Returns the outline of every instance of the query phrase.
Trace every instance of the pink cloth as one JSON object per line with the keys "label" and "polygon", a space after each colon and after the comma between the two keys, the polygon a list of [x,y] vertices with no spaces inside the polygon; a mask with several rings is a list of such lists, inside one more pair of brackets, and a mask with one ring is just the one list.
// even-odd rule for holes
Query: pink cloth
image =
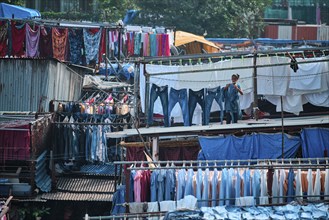
{"label": "pink cloth", "polygon": [[25,52],[24,51],[25,33],[25,24],[19,24],[15,22],[17,21],[11,21],[11,25],[12,31],[11,29],[12,35],[12,54],[10,54],[17,57],[21,57],[24,56]]}
{"label": "pink cloth", "polygon": [[39,55],[39,49],[40,31],[40,27],[38,26],[37,25],[36,30],[33,30],[28,23],[27,25],[26,23],[26,57],[38,57]]}
{"label": "pink cloth", "polygon": [[150,51],[149,38],[149,34],[145,33],[147,34],[143,34],[143,56],[150,56]]}
{"label": "pink cloth", "polygon": [[134,179],[134,202],[141,202],[141,182],[142,176],[143,178],[142,172],[141,170],[137,170]]}

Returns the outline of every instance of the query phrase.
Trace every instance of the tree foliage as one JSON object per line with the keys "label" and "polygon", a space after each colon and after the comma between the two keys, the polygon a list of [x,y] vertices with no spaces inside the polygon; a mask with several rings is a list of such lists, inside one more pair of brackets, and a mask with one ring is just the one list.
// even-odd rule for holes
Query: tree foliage
{"label": "tree foliage", "polygon": [[207,32],[207,37],[247,37],[251,38],[257,36],[258,32],[262,27],[262,20],[265,8],[271,4],[271,0],[182,0],[178,1],[174,0],[135,0],[138,7],[141,8],[141,13],[139,18],[135,23],[147,25],[173,26],[177,29],[186,31],[202,35]]}

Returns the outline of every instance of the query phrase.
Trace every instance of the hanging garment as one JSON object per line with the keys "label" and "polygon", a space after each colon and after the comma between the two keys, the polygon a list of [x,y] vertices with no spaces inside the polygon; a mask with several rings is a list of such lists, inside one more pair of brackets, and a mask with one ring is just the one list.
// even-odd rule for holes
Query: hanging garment
{"label": "hanging garment", "polygon": [[141,39],[142,41],[141,36],[142,36],[141,33],[135,33],[134,36],[134,55],[140,56],[138,55],[140,55],[141,43]]}
{"label": "hanging garment", "polygon": [[325,200],[329,200],[329,169],[328,167],[325,171],[325,177],[324,186],[325,186],[324,190]]}
{"label": "hanging garment", "polygon": [[134,54],[134,34],[133,32],[129,32],[126,34],[127,40],[127,56],[133,56]]}
{"label": "hanging garment", "polygon": [[63,29],[56,28],[52,28],[52,38],[53,56],[54,58],[60,60],[58,61],[63,61],[67,60],[68,44],[68,30],[67,28]]}
{"label": "hanging garment", "polygon": [[38,57],[39,55],[39,50],[40,32],[40,27],[38,26],[37,25],[36,30],[33,30],[28,23],[27,25],[26,23],[26,57]]}
{"label": "hanging garment", "polygon": [[280,173],[279,186],[279,194],[280,198],[279,199],[279,203],[281,203],[281,204],[285,202],[286,200],[287,199],[282,197],[285,196],[284,189],[284,185],[286,177],[286,174],[284,169],[280,169]]}
{"label": "hanging garment", "polygon": [[40,57],[48,58],[53,56],[52,37],[52,28],[49,28],[41,26],[40,33],[40,40],[39,45]]}
{"label": "hanging garment", "polygon": [[235,174],[236,178],[235,176],[235,198],[238,199],[241,197],[241,181],[240,168],[238,168]]}
{"label": "hanging garment", "polygon": [[[307,195],[309,196],[313,196],[313,178],[312,169],[308,169],[307,178],[308,186],[307,191]],[[314,197],[308,197],[306,198],[310,201],[314,200]]]}
{"label": "hanging garment", "polygon": [[262,205],[267,204],[269,203],[268,199],[267,182],[267,170],[261,170],[261,182],[260,193],[259,204]]}
{"label": "hanging garment", "polygon": [[250,183],[250,170],[248,169],[246,169],[243,174],[244,187],[244,191],[243,196],[246,197],[244,196],[249,196],[251,195],[250,188],[251,190]]}
{"label": "hanging garment", "polygon": [[279,200],[278,195],[279,197],[279,171],[276,169],[275,169],[273,177],[272,190],[272,202],[273,204],[277,204]]}
{"label": "hanging garment", "polygon": [[83,33],[81,29],[70,29],[69,32],[69,36],[70,54],[70,60],[73,64],[77,64],[80,65],[84,62],[82,62],[83,51]]}
{"label": "hanging garment", "polygon": [[157,35],[155,34],[151,34],[149,35],[150,43],[150,55],[153,56],[157,56]]}
{"label": "hanging garment", "polygon": [[194,113],[198,103],[201,107],[202,111],[202,124],[205,125],[204,112],[205,114],[205,104],[204,93],[204,89],[202,89],[198,91],[194,91],[190,89],[189,90],[188,106],[189,118],[189,122],[191,127]]}
{"label": "hanging garment", "polygon": [[[200,167],[197,172],[196,179],[196,197],[199,201],[200,200],[202,199],[202,195],[203,181],[203,173]],[[199,208],[203,205],[202,204],[201,202],[198,202],[198,206]]]}
{"label": "hanging garment", "polygon": [[156,170],[152,172],[151,177],[151,202],[157,202],[157,180],[159,172],[160,171]]}
{"label": "hanging garment", "polygon": [[137,202],[141,202],[141,186],[142,172],[141,170],[137,170],[134,178],[134,201]]}
{"label": "hanging garment", "polygon": [[150,182],[151,172],[149,170],[145,170],[142,172],[141,185],[141,202],[146,202],[150,201]]}
{"label": "hanging garment", "polygon": [[8,22],[6,21],[0,21],[0,57],[2,57],[6,56],[8,52],[7,50],[8,50],[7,46],[8,36]]}
{"label": "hanging garment", "polygon": [[177,90],[173,88],[170,89],[169,97],[168,112],[167,111],[168,117],[168,122],[171,115],[172,111],[178,102],[181,109],[184,119],[184,126],[189,126],[189,109],[188,102],[187,89],[183,89]]}
{"label": "hanging garment", "polygon": [[209,168],[206,168],[205,172],[204,173],[203,183],[202,200],[206,200],[202,202],[202,206],[204,207],[208,207],[209,201],[208,202],[209,196]]}
{"label": "hanging garment", "polygon": [[180,169],[178,172],[177,177],[178,182],[177,187],[177,197],[176,199],[177,201],[183,198],[184,196],[186,180],[186,171],[184,169]]}
{"label": "hanging garment", "polygon": [[150,49],[149,38],[149,34],[145,33],[142,34],[143,44],[143,56],[150,56]]}
{"label": "hanging garment", "polygon": [[211,202],[211,206],[213,207],[217,206],[218,202],[217,200],[218,198],[218,171],[216,167],[214,170],[212,179],[211,184],[212,193],[211,196],[212,201]]}
{"label": "hanging garment", "polygon": [[98,63],[104,62],[105,64],[105,60],[103,60],[103,55],[107,54],[106,53],[106,29],[103,29],[101,33],[100,46],[99,48]]}
{"label": "hanging garment", "polygon": [[172,55],[170,54],[170,50],[169,35],[167,34],[163,34],[162,37],[162,44],[163,56],[168,56]]}
{"label": "hanging garment", "polygon": [[161,169],[158,174],[157,183],[158,197],[157,201],[159,202],[164,201],[165,195],[165,185],[166,171],[163,169]]}
{"label": "hanging garment", "polygon": [[168,169],[166,170],[165,187],[165,200],[174,200],[176,184],[176,180],[174,172],[176,171],[172,169]]}
{"label": "hanging garment", "polygon": [[228,173],[226,168],[224,168],[223,170],[222,168],[221,179],[220,187],[219,198],[220,198],[219,205],[222,206],[226,203],[225,201],[226,195],[225,197],[226,193],[226,188],[227,184],[226,184],[228,176],[227,177]]}
{"label": "hanging garment", "polygon": [[168,86],[162,86],[160,87],[154,84],[153,83],[151,88],[150,95],[150,106],[148,111],[149,111],[147,123],[150,125],[153,123],[153,119],[154,107],[155,103],[159,96],[162,105],[164,118],[164,125],[165,127],[169,127],[169,123],[168,106]]}
{"label": "hanging garment", "polygon": [[232,168],[231,167],[228,171],[228,176],[226,182],[226,194],[225,196],[227,200],[226,201],[226,205],[233,205],[235,201],[234,202],[234,198],[235,194],[233,189],[234,189],[233,179],[234,173],[234,169]]}
{"label": "hanging garment", "polygon": [[298,169],[297,172],[296,177],[295,175],[296,189],[295,191],[296,199],[301,201],[302,199],[303,201],[303,196],[302,198],[303,194],[302,184],[301,173],[301,169]]}
{"label": "hanging garment", "polygon": [[162,56],[162,34],[157,34],[156,37],[157,52],[157,56]]}
{"label": "hanging garment", "polygon": [[291,57],[290,68],[295,72],[297,72],[298,68],[298,66],[297,61],[295,57]]}
{"label": "hanging garment", "polygon": [[84,43],[86,60],[86,64],[89,65],[93,62],[98,63],[98,59],[100,43],[101,38],[102,28],[101,28],[95,33],[94,34],[89,30],[85,28],[83,30]]}
{"label": "hanging garment", "polygon": [[186,184],[185,189],[184,196],[191,195],[193,195],[193,179],[194,173],[193,169],[188,169],[187,174]]}
{"label": "hanging garment", "polygon": [[14,21],[11,21],[11,25],[12,43],[12,48],[11,55],[14,56],[20,57],[24,55],[25,54],[24,50],[25,34],[25,23],[23,24],[18,24]]}
{"label": "hanging garment", "polygon": [[316,172],[315,180],[314,185],[314,190],[313,195],[316,196],[318,197],[314,197],[315,202],[316,201],[319,201],[320,200],[321,186],[321,174],[320,169],[317,169]]}
{"label": "hanging garment", "polygon": [[259,170],[255,170],[252,178],[252,190],[254,199],[256,199],[256,203],[257,205],[259,204],[260,190],[260,185],[261,175]]}
{"label": "hanging garment", "polygon": [[287,202],[289,203],[294,200],[293,196],[295,195],[294,186],[294,176],[295,178],[294,172],[292,168],[289,169],[288,178],[288,186],[287,197],[288,195]]}

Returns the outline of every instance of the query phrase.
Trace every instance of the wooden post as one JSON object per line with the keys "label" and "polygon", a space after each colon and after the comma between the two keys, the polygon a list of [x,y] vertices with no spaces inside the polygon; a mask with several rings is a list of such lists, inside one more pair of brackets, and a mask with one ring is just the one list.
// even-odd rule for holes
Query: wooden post
{"label": "wooden post", "polygon": [[152,137],[152,157],[153,161],[158,161],[159,159],[159,138],[157,137]]}

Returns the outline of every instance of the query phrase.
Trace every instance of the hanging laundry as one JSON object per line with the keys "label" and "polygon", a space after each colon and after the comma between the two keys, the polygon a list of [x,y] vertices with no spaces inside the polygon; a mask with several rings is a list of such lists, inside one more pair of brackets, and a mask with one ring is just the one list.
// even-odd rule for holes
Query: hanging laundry
{"label": "hanging laundry", "polygon": [[68,30],[67,28],[63,29],[56,28],[52,28],[52,38],[53,56],[54,58],[59,60],[62,61],[67,60],[68,38]]}
{"label": "hanging laundry", "polygon": [[105,62],[105,60],[103,60],[103,54],[106,54],[106,31],[104,28],[101,33],[100,47],[99,51],[99,55],[98,62],[101,63],[102,61]]}
{"label": "hanging laundry", "polygon": [[127,36],[127,56],[132,56],[134,53],[134,33],[132,32],[128,32],[126,36]]}
{"label": "hanging laundry", "polygon": [[83,48],[83,34],[81,29],[70,29],[69,32],[69,37],[70,55],[70,61],[75,64],[82,64]]}
{"label": "hanging laundry", "polygon": [[157,51],[157,56],[162,56],[162,34],[157,34],[156,37]]}
{"label": "hanging laundry", "polygon": [[140,55],[141,43],[141,33],[135,33],[134,36],[134,55],[140,56],[138,55]]}
{"label": "hanging laundry", "polygon": [[162,55],[164,56],[168,56],[172,55],[170,54],[170,50],[169,35],[167,34],[163,34],[162,37],[162,51],[163,51]]}
{"label": "hanging laundry", "polygon": [[52,49],[53,51],[52,44],[52,28],[49,28],[41,26],[40,33],[40,38],[39,47],[40,57],[49,58],[53,56]]}
{"label": "hanging laundry", "polygon": [[6,56],[8,51],[6,50],[8,50],[7,46],[8,34],[8,25],[7,21],[0,21],[0,57],[2,57]]}
{"label": "hanging laundry", "polygon": [[116,30],[114,31],[110,31],[109,34],[109,49],[112,51],[114,51],[114,55],[118,54],[117,53],[118,40],[118,36],[119,32]]}
{"label": "hanging laundry", "polygon": [[157,35],[155,34],[150,34],[149,38],[150,46],[150,55],[153,56],[157,56]]}
{"label": "hanging laundry", "polygon": [[26,24],[26,57],[38,57],[39,55],[39,50],[40,32],[40,28],[38,25],[34,31],[33,28],[31,28],[29,24]]}
{"label": "hanging laundry", "polygon": [[99,63],[98,62],[99,48],[100,44],[102,29],[99,29],[98,32],[97,32],[93,34],[91,31],[84,28],[83,30],[84,42],[85,50],[86,62],[88,66],[92,61]]}
{"label": "hanging laundry", "polygon": [[25,33],[25,24],[19,24],[14,21],[11,21],[11,25],[12,43],[12,48],[11,55],[14,56],[19,57],[24,56],[25,52],[24,51]]}
{"label": "hanging laundry", "polygon": [[147,33],[143,33],[142,35],[143,43],[143,56],[150,56],[150,48],[149,39],[149,35]]}
{"label": "hanging laundry", "polygon": [[294,72],[297,72],[298,68],[299,70],[296,58],[291,56],[290,68],[293,69]]}

